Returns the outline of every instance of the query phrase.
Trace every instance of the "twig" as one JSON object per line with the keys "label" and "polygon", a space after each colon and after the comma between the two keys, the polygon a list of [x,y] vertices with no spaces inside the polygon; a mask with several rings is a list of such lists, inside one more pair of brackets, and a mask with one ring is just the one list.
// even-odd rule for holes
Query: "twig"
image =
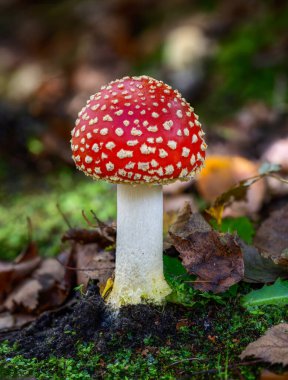
{"label": "twig", "polygon": [[98,226],[101,228],[107,227],[106,226],[106,224],[99,219],[96,214],[93,210],[90,210],[91,213],[96,221]]}
{"label": "twig", "polygon": [[191,280],[187,281],[183,281],[186,283],[212,283],[215,281],[201,280]]}
{"label": "twig", "polygon": [[197,358],[195,357],[191,357],[193,358],[188,358],[174,362],[166,366],[166,368],[168,368],[178,364],[180,364],[184,362],[196,360],[199,361],[203,361],[204,359]]}
{"label": "twig", "polygon": [[[243,366],[247,366],[263,362],[264,361],[260,359],[256,359],[258,360],[243,362],[237,363],[230,365],[227,366],[227,369],[234,369]],[[190,372],[189,375],[190,376],[204,374],[210,374],[219,372],[219,368],[211,368],[213,369],[209,369],[200,371]]]}
{"label": "twig", "polygon": [[33,230],[32,222],[30,217],[28,217],[26,218],[27,222],[28,236],[28,240],[31,244],[32,240]]}
{"label": "twig", "polygon": [[82,215],[84,219],[88,225],[89,226],[95,228],[98,226],[94,225],[93,225],[86,215],[83,209],[82,211]]}
{"label": "twig", "polygon": [[288,180],[284,179],[285,178],[278,176],[280,175],[274,174],[270,174],[269,176],[278,180],[281,182],[286,183],[284,184],[288,184]]}
{"label": "twig", "polygon": [[57,209],[65,222],[70,229],[72,229],[72,227],[68,219],[64,213],[61,209],[59,203],[56,204]]}
{"label": "twig", "polygon": [[64,264],[57,258],[55,259],[66,269],[77,271],[88,271],[86,272],[93,271],[109,270],[113,269],[111,267],[109,268],[110,267],[94,268],[82,268],[72,267]]}

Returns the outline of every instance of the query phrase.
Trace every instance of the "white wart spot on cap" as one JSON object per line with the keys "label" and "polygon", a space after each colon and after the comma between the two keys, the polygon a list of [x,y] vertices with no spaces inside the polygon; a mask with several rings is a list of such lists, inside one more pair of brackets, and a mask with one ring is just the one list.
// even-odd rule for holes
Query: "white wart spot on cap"
{"label": "white wart spot on cap", "polygon": [[140,142],[137,140],[128,140],[127,143],[128,146],[134,146],[138,144]]}
{"label": "white wart spot on cap", "polygon": [[173,174],[174,170],[174,169],[173,165],[169,165],[165,167],[165,173],[166,175],[170,175]]}
{"label": "white wart spot on cap", "polygon": [[207,149],[207,144],[204,142],[203,141],[200,147],[201,150],[204,151]]}
{"label": "white wart spot on cap", "polygon": [[105,146],[106,146],[107,149],[112,150],[116,145],[114,142],[110,141],[111,142],[107,142]]}
{"label": "white wart spot on cap", "polygon": [[121,136],[125,133],[124,132],[122,128],[116,128],[115,131],[116,135]]}
{"label": "white wart spot on cap", "polygon": [[154,167],[160,166],[159,165],[159,164],[154,158],[151,162],[151,166]]}
{"label": "white wart spot on cap", "polygon": [[124,158],[133,157],[133,151],[132,151],[121,149],[122,150],[118,151],[117,156],[118,157],[122,159]]}
{"label": "white wart spot on cap", "polygon": [[141,153],[147,155],[155,153],[156,149],[157,148],[153,147],[147,146],[145,143],[141,145],[140,149]]}
{"label": "white wart spot on cap", "polygon": [[[156,126],[149,126],[147,129],[148,131],[153,132],[157,132],[158,131],[158,127]],[[144,126],[144,123],[143,124]]]}
{"label": "white wart spot on cap", "polygon": [[194,154],[193,154],[190,159],[191,166],[192,165],[194,165],[196,161],[196,158]]}
{"label": "white wart spot on cap", "polygon": [[101,174],[101,170],[100,167],[96,167],[95,166],[94,171],[96,174]]}
{"label": "white wart spot on cap", "polygon": [[173,121],[171,120],[167,120],[169,121],[165,121],[163,124],[164,129],[166,130],[170,130],[173,125]]}
{"label": "white wart spot on cap", "polygon": [[190,152],[190,149],[185,147],[183,147],[182,150],[182,156],[184,157],[188,157]]}
{"label": "white wart spot on cap", "polygon": [[92,149],[94,152],[98,152],[99,150],[99,145],[96,143],[94,143],[92,147]]}
{"label": "white wart spot on cap", "polygon": [[97,123],[98,121],[98,117],[93,118],[95,119],[90,119],[89,124],[89,125],[93,125]]}
{"label": "white wart spot on cap", "polygon": [[85,161],[87,164],[91,163],[93,159],[91,158],[93,157],[87,156],[85,157]]}
{"label": "white wart spot on cap", "polygon": [[113,121],[113,118],[109,115],[108,114],[103,117],[103,121],[113,122],[111,121]]}
{"label": "white wart spot on cap", "polygon": [[183,168],[185,169],[182,169],[180,173],[180,177],[184,177],[187,176],[188,172],[187,168]]}
{"label": "white wart spot on cap", "polygon": [[131,161],[127,164],[126,164],[125,168],[128,169],[133,169],[135,165],[135,162],[131,162]]}
{"label": "white wart spot on cap", "polygon": [[196,134],[194,134],[192,138],[192,143],[196,143],[198,140],[198,138]]}
{"label": "white wart spot on cap", "polygon": [[107,172],[108,171],[112,171],[114,168],[114,164],[112,162],[108,162],[106,165]]}
{"label": "white wart spot on cap", "polygon": [[177,142],[173,140],[169,140],[171,141],[168,141],[167,145],[169,145],[167,146],[173,150],[175,150],[177,147]]}
{"label": "white wart spot on cap", "polygon": [[142,131],[138,129],[133,127],[131,130],[131,135],[134,136],[141,136],[142,135]]}
{"label": "white wart spot on cap", "polygon": [[108,128],[103,128],[100,130],[100,134],[103,135],[107,135],[108,133]]}
{"label": "white wart spot on cap", "polygon": [[178,118],[182,118],[183,116],[183,114],[181,110],[177,110],[176,113],[176,115]]}
{"label": "white wart spot on cap", "polygon": [[164,158],[168,156],[168,153],[163,149],[159,149],[159,156],[160,158]]}
{"label": "white wart spot on cap", "polygon": [[183,130],[185,136],[189,136],[189,129],[188,128],[184,128],[184,132]]}
{"label": "white wart spot on cap", "polygon": [[143,171],[147,171],[149,168],[149,163],[145,162],[146,163],[142,162],[139,162],[138,165],[138,169]]}

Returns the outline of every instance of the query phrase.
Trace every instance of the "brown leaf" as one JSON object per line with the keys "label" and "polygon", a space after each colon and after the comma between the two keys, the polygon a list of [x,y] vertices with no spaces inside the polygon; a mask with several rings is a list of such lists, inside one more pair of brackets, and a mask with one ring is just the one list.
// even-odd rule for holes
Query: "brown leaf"
{"label": "brown leaf", "polygon": [[15,314],[13,315],[7,312],[0,314],[0,331],[5,330],[10,330],[19,328],[29,323],[35,319],[37,317],[27,314]]}
{"label": "brown leaf", "polygon": [[265,191],[265,187],[263,183],[258,181],[260,177],[256,180],[247,182],[245,179],[258,175],[258,165],[242,157],[235,156],[230,157],[222,156],[211,156],[206,159],[205,167],[201,172],[197,184],[200,193],[206,201],[213,202],[213,207],[209,210],[218,221],[225,207],[231,207],[225,211],[225,216],[240,216],[256,212],[260,207],[264,198]]}
{"label": "brown leaf", "polygon": [[260,376],[260,380],[287,380],[288,378],[288,372],[285,372],[281,374],[277,374],[265,369],[263,371],[262,369]]}
{"label": "brown leaf", "polygon": [[276,264],[288,267],[288,204],[279,210],[273,212],[270,217],[263,222],[260,227],[257,231],[255,236],[254,241],[255,246],[259,249],[264,257],[269,258]]}
{"label": "brown leaf", "polygon": [[241,249],[236,240],[235,236],[228,234],[222,234],[213,230],[200,214],[192,214],[187,205],[176,222],[171,228],[169,233],[173,244],[176,249],[180,254],[182,262],[188,273],[198,275],[194,287],[203,291],[211,291],[215,293],[224,292],[232,285],[238,282],[243,278],[244,272],[244,264]]}
{"label": "brown leaf", "polygon": [[247,357],[251,357],[252,356],[261,359],[266,362],[273,364],[281,364],[284,366],[288,365],[288,323],[281,323],[269,329],[266,334],[254,342],[250,343],[246,348],[241,354],[240,357],[242,360]]}
{"label": "brown leaf", "polygon": [[41,265],[25,280],[19,283],[7,297],[4,303],[4,308],[13,313],[17,312],[34,313],[38,314],[43,311],[60,305],[64,302],[68,295],[72,284],[70,280],[66,275],[67,269],[56,259],[50,259],[42,260]]}
{"label": "brown leaf", "polygon": [[63,235],[62,240],[64,242],[70,240],[80,243],[85,244],[96,243],[103,249],[116,243],[116,230],[113,226],[102,224],[98,227],[93,229],[89,229],[71,228]]}
{"label": "brown leaf", "polygon": [[81,245],[76,245],[76,255],[77,277],[77,284],[84,284],[86,289],[89,279],[95,279],[99,281],[99,286],[106,284],[108,278],[112,276],[114,272],[115,264],[115,256],[112,252],[104,251],[99,251],[97,244],[86,244],[85,246]]}
{"label": "brown leaf", "polygon": [[28,279],[24,281],[13,290],[6,299],[4,303],[5,309],[11,312],[22,311],[31,312],[35,310],[38,305],[38,301],[39,293],[42,288],[41,284],[37,280],[33,279]]}
{"label": "brown leaf", "polygon": [[3,301],[6,296],[14,287],[34,270],[41,263],[41,259],[38,255],[38,249],[34,242],[30,242],[24,251],[11,263],[7,262],[0,262],[0,302]]}
{"label": "brown leaf", "polygon": [[278,277],[284,278],[288,278],[288,267],[280,265],[274,263],[271,258],[267,258],[262,256],[258,249],[253,246],[249,246],[240,239],[237,239],[238,242],[241,248],[243,254],[245,271],[244,276],[244,281],[248,282],[257,283],[265,283],[274,282]]}

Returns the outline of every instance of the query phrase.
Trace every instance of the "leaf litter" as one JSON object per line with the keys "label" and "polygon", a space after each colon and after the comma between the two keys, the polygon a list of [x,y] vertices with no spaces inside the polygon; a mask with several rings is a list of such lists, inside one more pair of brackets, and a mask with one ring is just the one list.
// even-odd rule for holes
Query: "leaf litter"
{"label": "leaf litter", "polygon": [[281,364],[284,366],[288,365],[288,323],[281,323],[269,329],[266,334],[254,342],[250,343],[242,353],[241,353],[240,357],[243,361],[243,359],[249,357],[255,357],[261,359],[265,362],[273,364]]}
{"label": "leaf litter", "polygon": [[225,234],[215,231],[205,220],[200,214],[193,214],[188,203],[173,226],[171,226],[169,233],[173,245],[179,253],[183,265],[189,274],[195,274],[197,277],[195,283],[193,284],[194,288],[204,291],[211,291],[215,293],[223,292],[242,279],[244,275],[244,265],[241,248],[236,240],[236,236],[227,233]]}
{"label": "leaf litter", "polygon": [[[70,228],[63,236],[63,242],[70,242],[71,247],[69,251],[71,261],[63,256],[56,259],[41,259],[37,265],[29,271],[29,276],[26,275],[13,285],[13,291],[8,291],[1,305],[0,329],[16,329],[23,323],[29,322],[42,313],[29,327],[20,331],[15,338],[22,346],[22,352],[32,356],[43,357],[58,349],[62,352],[73,353],[74,342],[83,339],[98,339],[99,349],[106,344],[105,339],[109,339],[112,330],[121,337],[119,330],[132,331],[138,336],[151,330],[151,326],[158,326],[155,334],[164,338],[168,332],[173,333],[177,330],[177,322],[181,319],[178,313],[180,306],[166,306],[167,312],[159,323],[159,310],[148,305],[142,305],[136,308],[130,307],[123,309],[123,314],[112,329],[111,325],[116,321],[107,319],[107,310],[98,290],[114,272],[116,227],[102,223],[95,218],[97,225],[89,224],[90,229]],[[249,277],[255,282],[267,282],[267,276],[270,272],[269,280],[274,281],[283,270],[283,266],[274,262],[270,257],[264,257],[258,249],[245,243],[234,234],[215,231],[201,214],[192,212],[188,204],[179,214],[176,220],[169,229],[168,244],[168,251],[175,256],[173,260],[183,264],[187,273],[189,285],[204,292],[210,291],[216,293],[222,292],[228,289],[234,284]],[[84,298],[79,294],[73,297],[73,303],[69,302],[72,286],[82,283],[87,289]],[[193,305],[194,300],[177,296],[177,300],[184,305]],[[91,295],[91,278],[98,282]],[[12,265],[14,269],[24,261],[18,258]],[[0,277],[10,275],[11,266],[5,273],[0,271]],[[30,256],[28,262],[38,257],[38,253]],[[47,346],[48,338],[52,333],[54,337]],[[61,270],[56,270],[58,262],[62,262]],[[36,346],[29,350],[27,344],[31,346],[36,340]],[[99,333],[105,331],[103,339],[99,339]],[[195,281],[190,279],[191,274],[197,276]],[[40,337],[41,328],[45,330],[45,334]],[[254,270],[258,259],[258,272]],[[76,271],[77,279],[72,279]],[[83,310],[88,312],[83,318]],[[150,320],[146,318],[147,314],[151,316]],[[43,292],[43,299],[38,296]],[[44,341],[46,348],[42,349]],[[145,324],[145,329],[140,332]],[[251,185],[247,182],[247,188]],[[275,271],[271,271],[272,266]],[[140,315],[145,316],[145,320]]]}

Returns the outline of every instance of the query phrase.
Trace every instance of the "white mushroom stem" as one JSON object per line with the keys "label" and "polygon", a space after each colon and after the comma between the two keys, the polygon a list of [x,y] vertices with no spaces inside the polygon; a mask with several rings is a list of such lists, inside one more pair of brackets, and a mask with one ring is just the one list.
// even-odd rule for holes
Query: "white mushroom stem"
{"label": "white mushroom stem", "polygon": [[162,186],[157,186],[139,185],[135,186],[118,184],[117,187],[117,227],[116,260],[115,279],[112,292],[109,298],[109,303],[117,308],[123,305],[130,304],[137,304],[147,302],[158,304],[164,303],[165,297],[172,291],[165,280],[163,272],[163,199]]}

